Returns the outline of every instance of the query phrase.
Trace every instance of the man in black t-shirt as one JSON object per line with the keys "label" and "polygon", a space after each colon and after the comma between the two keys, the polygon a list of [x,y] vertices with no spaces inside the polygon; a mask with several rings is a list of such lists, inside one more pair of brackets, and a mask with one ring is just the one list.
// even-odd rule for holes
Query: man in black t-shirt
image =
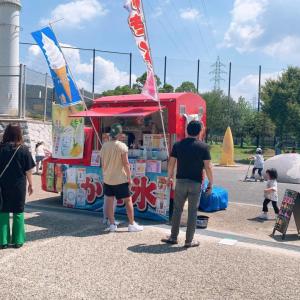
{"label": "man in black t-shirt", "polygon": [[187,129],[188,137],[179,142],[175,143],[173,147],[169,163],[168,171],[169,183],[171,184],[173,179],[175,166],[177,161],[176,187],[175,190],[174,209],[172,219],[172,225],[171,236],[166,239],[162,239],[163,242],[171,244],[178,244],[177,238],[179,233],[180,220],[186,199],[188,199],[188,218],[185,245],[186,248],[199,246],[199,243],[193,240],[196,226],[197,213],[198,205],[201,193],[201,189],[203,173],[204,168],[209,181],[206,193],[211,193],[213,181],[211,158],[209,150],[207,145],[199,140],[201,129],[201,123],[197,121],[192,121],[188,124]]}

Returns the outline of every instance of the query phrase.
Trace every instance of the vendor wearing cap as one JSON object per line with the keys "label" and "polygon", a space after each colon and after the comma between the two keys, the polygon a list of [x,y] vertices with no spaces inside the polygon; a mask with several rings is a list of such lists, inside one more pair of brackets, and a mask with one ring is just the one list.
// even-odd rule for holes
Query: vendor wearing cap
{"label": "vendor wearing cap", "polygon": [[110,231],[113,232],[117,230],[117,225],[115,224],[114,213],[114,197],[118,200],[124,200],[126,206],[127,214],[129,221],[128,231],[133,232],[142,231],[143,227],[138,225],[134,220],[134,210],[130,191],[131,177],[130,165],[128,159],[128,148],[124,143],[119,140],[122,138],[122,126],[119,124],[112,124],[110,131],[111,140],[103,144],[101,151],[101,161],[103,173],[104,185],[104,195],[106,196],[107,206],[107,214],[110,224]]}

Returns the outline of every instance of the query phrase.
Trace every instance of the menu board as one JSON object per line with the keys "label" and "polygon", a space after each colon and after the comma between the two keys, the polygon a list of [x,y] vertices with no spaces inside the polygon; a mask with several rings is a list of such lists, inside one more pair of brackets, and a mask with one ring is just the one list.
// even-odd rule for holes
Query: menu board
{"label": "menu board", "polygon": [[285,236],[292,214],[294,214],[294,218],[297,226],[298,234],[300,231],[300,217],[299,213],[295,213],[300,211],[300,193],[297,192],[292,190],[287,189],[284,196],[280,209],[274,228],[272,236],[273,234],[274,236],[275,231],[281,232],[283,235],[282,239],[283,238],[284,240]]}
{"label": "menu board", "polygon": [[94,150],[92,151],[91,160],[91,166],[100,166],[101,158],[100,154],[100,150]]}
{"label": "menu board", "polygon": [[136,160],[135,169],[135,176],[145,176],[146,172],[146,160]]}
{"label": "menu board", "polygon": [[168,181],[167,177],[159,176],[157,178],[157,189],[155,194],[156,196],[156,213],[162,215],[168,215],[169,211],[170,197],[170,188],[168,185]]}
{"label": "menu board", "polygon": [[149,173],[161,173],[161,161],[157,160],[147,160],[146,165],[146,172]]}
{"label": "menu board", "polygon": [[[164,135],[162,134],[144,134],[143,137],[143,146],[149,148],[153,148],[164,149],[166,148],[165,143]],[[167,140],[167,143],[169,143],[169,135],[166,136]]]}

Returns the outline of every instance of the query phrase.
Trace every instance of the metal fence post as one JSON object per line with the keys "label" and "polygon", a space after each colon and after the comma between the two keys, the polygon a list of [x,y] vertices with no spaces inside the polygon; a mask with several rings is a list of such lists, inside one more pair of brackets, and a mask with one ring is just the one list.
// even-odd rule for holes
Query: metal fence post
{"label": "metal fence post", "polygon": [[[259,65],[259,71],[258,86],[258,105],[257,110],[259,114],[260,111],[261,102],[260,104],[261,91],[261,65]],[[258,148],[260,145],[260,135],[258,132],[257,138],[257,142],[256,143]]]}
{"label": "metal fence post", "polygon": [[230,101],[231,93],[231,76],[232,68],[232,64],[230,61],[229,66],[229,70],[228,85],[228,101]]}
{"label": "metal fence post", "polygon": [[129,67],[129,86],[131,89],[132,85],[132,53],[130,53],[129,56],[130,56]]}
{"label": "metal fence post", "polygon": [[200,68],[200,59],[198,59],[197,62],[197,91],[199,94],[199,82]]}
{"label": "metal fence post", "polygon": [[19,93],[18,110],[18,118],[21,118],[22,116],[23,100],[23,64],[20,64],[19,69]]}
{"label": "metal fence post", "polygon": [[164,59],[164,87],[166,85],[166,81],[167,71],[167,56],[165,56]]}
{"label": "metal fence post", "polygon": [[94,47],[93,52],[93,69],[92,84],[92,97],[94,100],[95,88],[95,72],[96,67],[95,63],[97,62],[95,62],[96,58],[96,51]]}
{"label": "metal fence post", "polygon": [[26,65],[23,65],[23,111],[22,118],[26,119],[26,91],[27,87],[26,82]]}
{"label": "metal fence post", "polygon": [[45,76],[45,87],[44,102],[44,116],[43,120],[45,124],[47,111],[47,106],[48,90],[48,73],[46,73]]}

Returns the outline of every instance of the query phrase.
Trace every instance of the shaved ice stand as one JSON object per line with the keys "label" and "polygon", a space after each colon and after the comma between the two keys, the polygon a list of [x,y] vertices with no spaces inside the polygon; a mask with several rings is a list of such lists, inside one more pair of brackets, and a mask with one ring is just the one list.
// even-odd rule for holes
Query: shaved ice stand
{"label": "shaved ice stand", "polygon": [[[43,161],[42,185],[43,191],[62,192],[63,205],[68,208],[83,209],[97,211],[102,211],[104,202],[103,187],[103,179],[99,153],[101,148],[95,130],[103,143],[109,139],[109,128],[114,123],[120,123],[123,127],[124,138],[123,142],[129,146],[129,160],[133,177],[131,189],[136,216],[156,220],[169,220],[171,192],[167,184],[167,150],[171,150],[173,144],[185,137],[187,122],[192,119],[197,119],[206,124],[206,103],[200,96],[192,93],[165,93],[160,95],[163,119],[167,135],[167,145],[164,138],[158,103],[144,95],[140,94],[102,97],[94,100],[92,107],[86,111],[69,111],[69,123],[73,126],[81,126],[80,121],[71,123],[74,117],[85,118],[84,141],[77,137],[69,141],[74,144],[71,152],[75,155],[80,149],[80,142],[84,145],[83,154],[79,159],[73,158],[63,159],[51,157]],[[116,213],[125,213],[125,203],[120,199],[117,204]],[[95,129],[88,126],[89,122],[88,117],[92,119]],[[54,140],[54,147],[61,148],[60,144]],[[64,138],[66,144],[67,137]]]}

